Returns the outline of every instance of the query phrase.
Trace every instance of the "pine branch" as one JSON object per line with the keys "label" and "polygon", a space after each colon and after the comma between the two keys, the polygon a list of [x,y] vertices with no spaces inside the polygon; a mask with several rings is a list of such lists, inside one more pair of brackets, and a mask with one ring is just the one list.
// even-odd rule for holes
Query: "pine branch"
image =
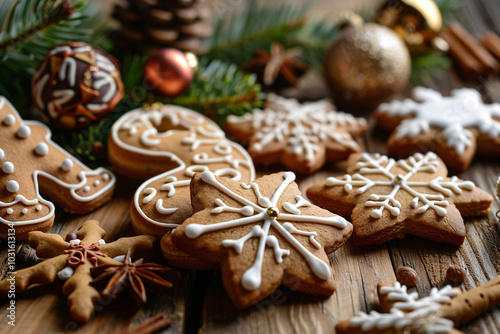
{"label": "pine branch", "polygon": [[442,76],[444,72],[450,68],[451,62],[448,57],[442,54],[438,53],[430,53],[426,54],[417,55],[412,57],[412,71],[410,81],[413,85],[422,85],[427,80],[436,79]]}
{"label": "pine branch", "polygon": [[461,6],[461,0],[434,0],[440,11],[443,19],[443,25],[445,25],[452,21],[456,20],[457,13]]}
{"label": "pine branch", "polygon": [[258,48],[268,49],[273,41],[284,43],[288,39],[298,31],[303,25],[305,20],[303,16],[307,13],[308,6],[297,6],[286,4],[275,6],[277,5],[258,6],[253,6],[234,15],[222,17],[215,22],[212,37],[207,40],[207,45],[209,50],[208,55],[212,59],[218,59],[231,62],[240,65],[250,60],[252,56],[252,51]]}

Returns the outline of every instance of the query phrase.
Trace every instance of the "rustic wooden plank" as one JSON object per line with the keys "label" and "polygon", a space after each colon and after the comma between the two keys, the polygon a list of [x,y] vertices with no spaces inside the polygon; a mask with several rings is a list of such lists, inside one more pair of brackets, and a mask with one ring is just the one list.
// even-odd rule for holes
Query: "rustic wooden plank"
{"label": "rustic wooden plank", "polygon": [[[137,307],[132,299],[128,297],[126,292],[114,302],[100,301],[96,304],[96,311],[94,319],[83,325],[79,325],[71,319],[66,302],[66,298],[62,293],[63,282],[59,280],[49,285],[36,287],[16,296],[16,327],[12,328],[7,324],[8,320],[6,307],[8,300],[2,300],[0,306],[0,328],[8,328],[13,333],[54,333],[75,331],[81,333],[112,333],[121,328],[126,328],[131,324],[138,324],[159,312],[163,312],[168,316],[172,316],[172,326],[163,333],[178,333],[183,330],[186,298],[189,294],[190,272],[174,269],[168,276],[169,281],[174,284],[173,288],[165,291],[150,294],[148,302],[142,308]],[[57,233],[63,235],[76,231],[80,225],[91,218],[100,221],[102,228],[108,232],[104,239],[109,242],[121,237],[134,235],[130,222],[129,210],[131,199],[139,183],[118,176],[115,194],[111,202],[91,213],[79,216],[64,213],[58,207],[55,224],[48,233]],[[18,244],[19,250],[16,261],[17,268],[23,268],[34,264],[37,259],[34,252],[29,246]],[[4,261],[6,250],[6,245],[2,245],[0,260]],[[152,258],[156,262],[161,263],[161,252],[157,250],[157,256]]]}

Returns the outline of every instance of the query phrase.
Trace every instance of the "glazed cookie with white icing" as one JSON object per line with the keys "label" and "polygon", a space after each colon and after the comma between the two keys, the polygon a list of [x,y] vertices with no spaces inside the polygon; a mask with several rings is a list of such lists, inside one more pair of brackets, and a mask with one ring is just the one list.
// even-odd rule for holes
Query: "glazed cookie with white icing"
{"label": "glazed cookie with white icing", "polygon": [[194,174],[191,186],[191,200],[195,213],[173,232],[172,238],[173,244],[182,250],[206,262],[217,263],[221,269],[223,282],[230,298],[237,307],[245,308],[269,296],[281,284],[293,290],[315,295],[328,296],[335,292],[334,275],[327,255],[337,249],[348,239],[352,232],[352,225],[343,218],[328,211],[313,205],[301,195],[293,172],[284,172],[264,176],[249,184],[219,177],[209,171]]}
{"label": "glazed cookie with white icing", "polygon": [[381,104],[375,114],[375,118],[378,126],[389,131],[394,131],[388,140],[387,145],[388,153],[393,156],[407,156],[416,152],[435,151],[449,167],[461,171],[467,169],[476,153],[496,157],[500,156],[500,103],[486,104],[482,101],[481,95],[475,89],[465,88],[453,90],[450,96],[443,96],[437,91],[422,87],[416,87],[413,91],[414,100],[408,99]]}
{"label": "glazed cookie with white icing", "polygon": [[217,175],[248,183],[255,178],[253,163],[247,152],[239,145],[226,139],[224,133],[214,122],[197,112],[179,106],[155,104],[152,110],[139,109],[128,112],[113,125],[109,143],[109,158],[116,169],[126,175],[141,179],[148,179],[136,190],[131,207],[132,224],[137,234],[165,235],[162,244],[165,256],[171,265],[189,266],[189,260],[185,258],[186,254],[175,254],[175,248],[171,244],[169,231],[176,227],[192,214],[189,185],[195,172],[212,171]]}
{"label": "glazed cookie with white icing", "polygon": [[352,155],[348,160],[347,174],[342,177],[328,177],[325,181],[312,186],[307,191],[308,198],[317,205],[346,217],[350,217],[354,226],[353,238],[356,243],[362,246],[378,244],[410,234],[446,244],[459,245],[463,243],[465,236],[465,228],[462,216],[484,215],[488,213],[493,199],[489,194],[475,186],[473,182],[460,180],[455,176],[449,177],[445,164],[432,151],[425,154],[417,153],[405,160],[395,160],[382,155],[365,153]]}
{"label": "glazed cookie with white icing", "polygon": [[30,121],[23,121],[13,106],[4,98],[0,96],[0,163],[1,167],[0,180],[0,238],[6,239],[10,228],[14,228],[16,240],[25,240],[29,231],[46,231],[53,225],[55,209],[54,203],[58,204],[66,212],[82,214],[93,210],[110,200],[114,189],[115,177],[111,172],[103,168],[92,170],[84,165],[52,141],[50,130],[40,122]]}
{"label": "glazed cookie with white icing", "polygon": [[249,144],[249,152],[256,164],[268,165],[279,163],[296,172],[304,174],[310,174],[321,168],[328,161],[334,161],[345,160],[352,153],[360,151],[360,147],[353,138],[360,136],[367,130],[367,124],[364,118],[356,118],[349,114],[335,111],[333,105],[325,100],[300,104],[297,100],[285,98],[269,93],[264,110],[255,109],[253,113],[238,117],[233,115],[229,116],[225,126],[226,132],[238,141]]}

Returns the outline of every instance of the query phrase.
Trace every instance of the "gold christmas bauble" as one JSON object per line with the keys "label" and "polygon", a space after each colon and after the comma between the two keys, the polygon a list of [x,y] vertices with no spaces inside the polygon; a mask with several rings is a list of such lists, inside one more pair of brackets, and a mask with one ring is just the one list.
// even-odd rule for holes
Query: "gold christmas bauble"
{"label": "gold christmas bauble", "polygon": [[375,15],[375,22],[386,26],[394,30],[405,42],[411,54],[415,54],[426,53],[436,49],[442,51],[446,51],[448,47],[446,42],[437,35],[442,27],[442,15],[436,3],[432,0],[388,0],[382,4]]}
{"label": "gold christmas bauble", "polygon": [[394,31],[386,27],[372,23],[354,25],[344,28],[327,53],[324,62],[326,79],[337,104],[347,107],[370,108],[375,107],[406,87],[411,73],[411,58],[407,47]]}

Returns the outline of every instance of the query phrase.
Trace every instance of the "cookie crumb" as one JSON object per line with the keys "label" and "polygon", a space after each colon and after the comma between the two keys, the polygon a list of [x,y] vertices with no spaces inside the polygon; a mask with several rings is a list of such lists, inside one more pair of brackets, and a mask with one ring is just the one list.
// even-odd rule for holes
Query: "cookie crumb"
{"label": "cookie crumb", "polygon": [[455,265],[449,267],[446,273],[446,278],[449,282],[454,283],[463,283],[465,279],[465,273],[463,269],[459,266]]}
{"label": "cookie crumb", "polygon": [[418,282],[418,275],[416,271],[412,268],[408,267],[402,267],[398,269],[397,274],[397,280],[402,284],[409,287],[416,286]]}

